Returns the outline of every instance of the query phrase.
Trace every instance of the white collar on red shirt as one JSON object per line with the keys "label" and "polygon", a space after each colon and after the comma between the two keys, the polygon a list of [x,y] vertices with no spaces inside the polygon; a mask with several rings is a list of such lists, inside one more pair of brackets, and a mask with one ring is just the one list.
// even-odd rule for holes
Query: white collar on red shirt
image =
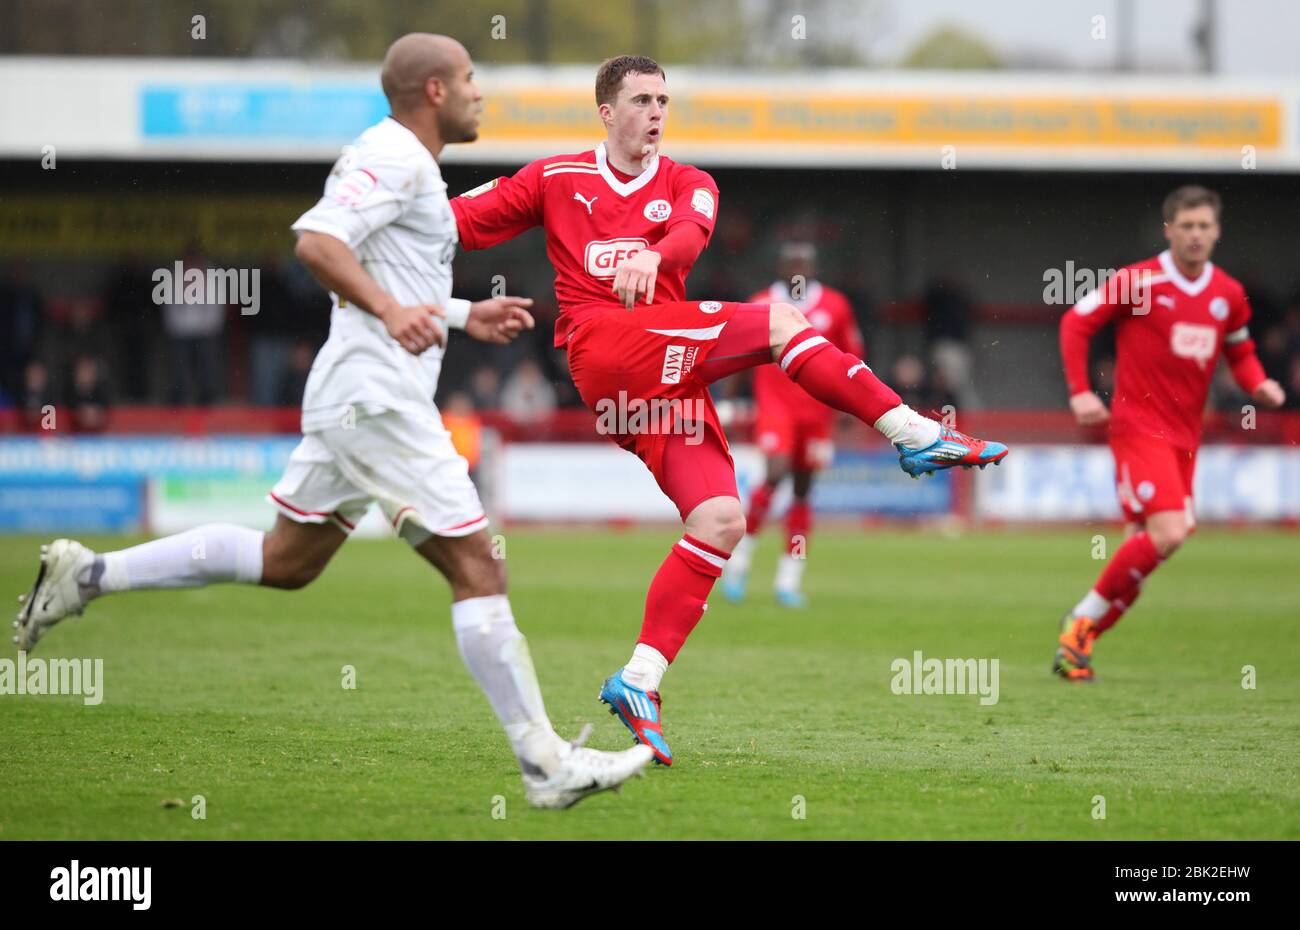
{"label": "white collar on red shirt", "polygon": [[606,151],[606,146],[603,141],[595,149],[595,160],[598,171],[612,190],[621,196],[625,197],[639,190],[651,181],[656,174],[659,163],[659,156],[657,152],[652,158],[648,166],[637,176],[626,183],[618,179],[609,166]]}
{"label": "white collar on red shirt", "polygon": [[1201,293],[1208,285],[1213,274],[1214,267],[1212,263],[1207,261],[1203,270],[1199,277],[1194,281],[1187,278],[1182,274],[1172,257],[1171,250],[1168,249],[1159,254],[1158,259],[1164,271],[1180,290],[1190,296],[1195,296]]}
{"label": "white collar on red shirt", "polygon": [[802,299],[796,300],[791,296],[788,285],[784,280],[777,280],[771,287],[769,292],[774,302],[791,302],[802,308],[806,306],[815,306],[820,302],[822,286],[817,280],[808,281]]}

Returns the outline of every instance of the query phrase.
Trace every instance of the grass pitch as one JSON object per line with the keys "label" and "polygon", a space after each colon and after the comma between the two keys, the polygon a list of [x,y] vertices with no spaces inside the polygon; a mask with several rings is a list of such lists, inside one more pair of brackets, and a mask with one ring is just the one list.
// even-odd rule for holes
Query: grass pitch
{"label": "grass pitch", "polygon": [[[86,707],[78,696],[0,695],[0,839],[221,838],[1300,838],[1300,647],[1300,535],[1202,530],[1148,584],[1138,608],[1096,646],[1097,684],[1074,686],[1048,676],[1057,619],[1096,576],[1091,526],[1065,532],[996,532],[950,537],[911,531],[823,532],[813,538],[806,587],[813,606],[797,613],[776,608],[768,593],[778,539],[764,538],[746,605],[730,605],[716,591],[707,614],[664,681],[665,729],[678,762],[563,813],[530,810],[505,738],[457,655],[442,579],[398,542],[349,542],[319,581],[299,593],[224,586],[186,592],[141,592],[105,598],[49,633],[32,658],[103,658],[104,703]],[[595,699],[601,680],[625,660],[636,638],[647,580],[677,536],[670,529],[611,532],[529,530],[508,533],[512,601],[535,658],[551,718],[565,736],[593,721],[592,746],[621,749],[630,737]],[[983,707],[976,695],[895,695],[891,663],[918,650],[928,657],[999,659],[1000,701]],[[0,592],[23,593],[34,575],[37,538],[0,538]],[[121,547],[126,539],[87,538],[98,549]],[[344,665],[356,668],[356,690],[342,688]],[[1243,688],[1243,665],[1255,668],[1256,688]],[[196,795],[204,797],[206,820],[191,816]]]}

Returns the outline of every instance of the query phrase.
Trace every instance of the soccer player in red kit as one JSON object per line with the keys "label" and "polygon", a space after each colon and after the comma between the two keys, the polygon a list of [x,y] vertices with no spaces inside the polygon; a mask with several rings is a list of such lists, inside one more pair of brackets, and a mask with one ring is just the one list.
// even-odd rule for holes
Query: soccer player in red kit
{"label": "soccer player in red kit", "polygon": [[486,248],[543,225],[560,309],[555,345],[567,348],[571,376],[586,404],[598,415],[598,428],[642,459],[680,513],[686,528],[650,584],[640,637],[629,662],[605,682],[600,696],[663,765],[673,761],[660,724],[659,680],[704,612],[708,595],[745,527],[728,445],[707,389],[719,377],[772,361],[817,400],[854,415],[884,433],[900,451],[900,465],[913,476],[955,466],[985,465],[1005,457],[1006,446],[964,436],[910,410],[861,360],[834,347],[791,303],[753,304],[685,300],[685,278],[713,232],[719,201],[718,187],[707,173],[658,154],[669,102],[664,71],[650,58],[623,56],[603,63],[596,78],[596,106],[608,137],[593,150],[539,159],[508,178],[497,178],[451,201],[464,249]]}
{"label": "soccer player in red kit", "polygon": [[[1276,409],[1285,399],[1279,383],[1265,376],[1248,329],[1250,310],[1242,285],[1209,261],[1219,235],[1220,197],[1201,186],[1183,186],[1170,193],[1163,205],[1164,232],[1170,248],[1157,256],[1125,268],[1065,314],[1060,324],[1060,344],[1073,414],[1082,426],[1109,422],[1110,444],[1115,460],[1118,497],[1126,519],[1126,540],[1116,551],[1087,595],[1064,617],[1053,671],[1074,681],[1093,681],[1092,644],[1132,607],[1146,578],[1182,544],[1195,525],[1192,499],[1194,470],[1207,394],[1221,350],[1238,385],[1259,405]],[[1090,387],[1088,372],[1088,340],[1112,320],[1116,326],[1117,355],[1114,397],[1110,412]]]}
{"label": "soccer player in red kit", "polygon": [[[757,539],[776,490],[788,474],[791,479],[793,497],[785,515],[785,552],[778,563],[773,592],[779,605],[797,608],[806,604],[801,585],[811,527],[810,495],[816,470],[829,466],[833,452],[832,435],[834,411],[816,400],[773,365],[761,365],[753,370],[753,390],[758,413],[754,437],[765,458],[765,479],[752,492],[744,535],[730,556],[722,576],[723,593],[732,601],[742,601]],[[781,278],[749,299],[751,303],[768,304],[783,302],[793,303],[831,344],[853,356],[864,357],[863,341],[848,300],[843,293],[816,280],[816,248],[809,242],[787,242],[778,253]]]}

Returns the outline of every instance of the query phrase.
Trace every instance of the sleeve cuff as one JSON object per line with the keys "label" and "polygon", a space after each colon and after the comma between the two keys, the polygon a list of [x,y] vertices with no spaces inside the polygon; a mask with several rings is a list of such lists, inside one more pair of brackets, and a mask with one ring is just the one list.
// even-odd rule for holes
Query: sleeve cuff
{"label": "sleeve cuff", "polygon": [[291,226],[291,230],[295,232],[311,231],[328,235],[341,241],[350,248],[354,248],[347,232],[340,227],[317,219],[301,218]]}
{"label": "sleeve cuff", "polygon": [[471,302],[463,299],[450,298],[444,308],[444,320],[450,328],[464,329],[470,316]]}

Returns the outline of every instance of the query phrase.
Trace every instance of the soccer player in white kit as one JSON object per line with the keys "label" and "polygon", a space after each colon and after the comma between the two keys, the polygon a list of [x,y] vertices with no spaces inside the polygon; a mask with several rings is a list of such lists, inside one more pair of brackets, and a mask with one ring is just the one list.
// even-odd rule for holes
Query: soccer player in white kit
{"label": "soccer player in white kit", "polygon": [[463,660],[495,709],[520,763],[528,801],[538,807],[567,807],[591,793],[617,786],[643,769],[653,754],[644,745],[609,754],[564,741],[549,723],[525,639],[516,627],[506,592],[505,560],[494,558],[484,511],[464,458],[457,453],[433,403],[448,325],[488,342],[506,343],[532,324],[525,298],[501,297],[475,303],[451,298],[452,264],[459,236],[436,159],[445,144],[474,141],[482,99],[467,50],[449,37],[415,33],[395,41],[385,57],[381,81],[392,113],[360,135],[334,165],[321,200],[292,226],[299,235],[296,254],[333,296],[330,332],[310,371],[303,403],[302,440],[268,498],[281,511],[269,534],[230,524],[212,524],[116,552],[97,554],[74,540],[60,539],[42,548],[40,572],[15,622],[19,650],[30,650],[46,629],[101,595],[127,590],[197,587],[222,581],[299,589],[318,576],[370,505],[376,501],[399,535],[446,577],[452,589],[452,621]]}

